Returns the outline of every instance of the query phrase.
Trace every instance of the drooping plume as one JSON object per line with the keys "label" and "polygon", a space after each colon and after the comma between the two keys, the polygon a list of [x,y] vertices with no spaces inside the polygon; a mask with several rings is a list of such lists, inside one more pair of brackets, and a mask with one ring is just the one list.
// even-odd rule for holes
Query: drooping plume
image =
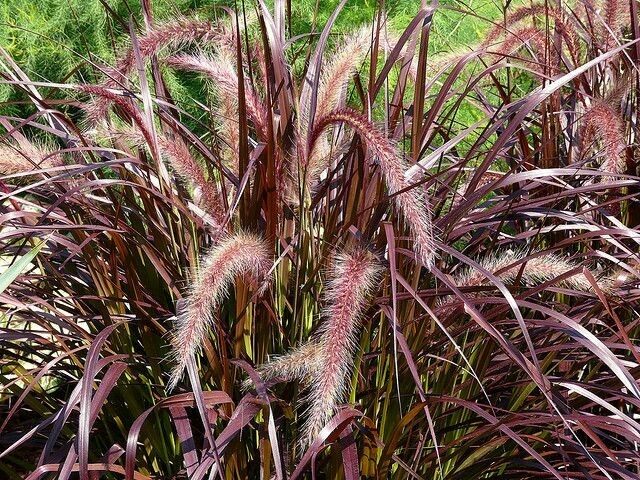
{"label": "drooping plume", "polygon": [[[515,252],[510,250],[487,256],[478,262],[481,267],[497,276],[505,285],[513,285],[518,278],[520,283],[528,287],[533,287],[540,284],[551,281],[581,266],[555,254],[547,254],[534,257],[529,259],[524,263],[526,256],[525,252]],[[455,284],[459,287],[470,287],[492,284],[482,272],[468,266],[460,273],[454,276]],[[586,277],[580,271],[575,274],[556,283],[562,287],[576,291],[587,292],[593,291],[593,287]],[[606,293],[610,293],[612,283],[606,278],[597,280],[600,288]],[[440,302],[440,306],[452,305],[458,300],[452,296],[447,296]],[[594,277],[598,277],[597,273],[591,272]]]}
{"label": "drooping plume", "polygon": [[[538,4],[534,5],[521,7],[513,11],[506,20],[506,24],[510,30],[518,23],[526,19],[530,19],[539,15],[553,20],[555,28],[563,37],[571,58],[577,66],[580,50],[580,44],[578,34],[574,25],[567,20],[566,16],[561,9],[550,7],[544,4]],[[487,47],[495,43],[500,36],[508,32],[503,25],[497,25],[489,31],[482,43],[482,47]]]}
{"label": "drooping plume", "polygon": [[207,254],[203,258],[189,295],[186,300],[184,311],[178,315],[175,328],[173,356],[175,363],[168,386],[170,390],[174,388],[180,379],[189,359],[195,356],[201,347],[208,328],[213,324],[215,311],[224,299],[233,280],[238,275],[247,275],[255,281],[257,285],[265,278],[272,264],[272,260],[265,242],[255,235],[244,233],[236,233],[224,239]]}
{"label": "drooping plume", "polygon": [[431,207],[423,189],[419,186],[412,186],[406,178],[407,165],[394,146],[369,120],[353,110],[345,109],[332,112],[318,120],[317,126],[310,141],[311,151],[319,135],[330,125],[338,123],[344,123],[354,130],[377,160],[384,180],[395,205],[410,230],[414,244],[414,250],[419,260],[428,268],[433,267],[435,256],[435,245],[431,217]]}
{"label": "drooping plume", "polygon": [[311,381],[309,391],[309,407],[302,440],[303,446],[311,442],[334,413],[335,407],[345,399],[350,371],[353,363],[354,351],[357,345],[357,334],[360,323],[360,316],[366,304],[367,297],[374,288],[378,271],[378,267],[372,255],[365,250],[358,249],[338,256],[332,270],[327,291],[324,296],[327,301],[327,307],[323,315],[324,321],[319,330],[320,358],[320,365]]}
{"label": "drooping plume", "polygon": [[10,175],[28,172],[37,173],[38,170],[52,168],[64,165],[64,161],[63,157],[60,153],[50,152],[45,148],[24,140],[16,146],[0,145],[0,175]]}
{"label": "drooping plume", "polygon": [[79,85],[78,90],[94,96],[98,99],[83,106],[90,121],[96,114],[95,109],[102,105],[102,100],[107,102],[107,106],[114,103],[124,111],[130,118],[136,128],[139,129],[144,138],[147,145],[153,149],[154,141],[149,124],[145,119],[137,105],[129,101],[128,99],[109,88],[95,85]]}
{"label": "drooping plume", "polygon": [[[517,62],[522,62],[532,70],[542,75],[555,75],[560,73],[557,67],[558,53],[554,50],[550,52],[551,58],[547,60],[546,64],[542,62],[547,51],[547,34],[542,28],[536,27],[524,27],[508,33],[503,42],[494,48],[490,48],[490,51],[500,60],[506,56]],[[525,60],[515,54],[526,47],[530,48],[535,55],[534,60]]]}
{"label": "drooping plume", "polygon": [[158,144],[160,149],[160,153],[165,156],[176,172],[194,188],[198,188],[201,193],[202,205],[205,211],[211,215],[218,229],[222,229],[224,218],[224,209],[221,202],[218,190],[214,182],[206,179],[202,168],[193,157],[189,149],[185,143],[178,139],[169,139],[163,136],[158,136]]}
{"label": "drooping plume", "polygon": [[[317,89],[316,102],[313,127],[309,131],[309,118],[311,110],[311,96],[303,99],[301,104],[298,125],[298,141],[304,153],[308,145],[309,138],[318,121],[332,111],[344,107],[349,80],[363,60],[370,46],[372,26],[366,26],[344,40],[325,61],[322,66],[320,81]],[[292,163],[293,169],[291,176],[295,185],[299,182],[305,182],[306,190],[311,191],[317,181],[319,174],[328,166],[331,150],[328,140],[328,132],[324,131],[315,141],[314,149],[308,151],[308,156],[302,155],[301,165],[297,161]],[[288,196],[295,197],[295,192],[290,192]]]}
{"label": "drooping plume", "polygon": [[[519,7],[507,16],[507,28],[511,29],[516,24],[526,19],[538,16],[547,16],[555,22],[561,25],[563,29],[571,33],[572,38],[577,42],[578,35],[572,24],[568,24],[565,15],[561,9],[555,8],[542,3],[533,5]],[[501,24],[493,27],[485,37],[483,44],[488,45],[494,42],[501,35],[505,33],[505,27]]]}
{"label": "drooping plume", "polygon": [[[368,26],[362,28],[346,39],[336,48],[331,57],[327,58],[322,67],[320,81],[317,91],[316,102],[315,118],[320,119],[332,111],[344,106],[344,99],[349,81],[368,51],[372,27]],[[310,105],[301,105],[301,122],[308,122]],[[300,132],[307,132],[305,125]]]}
{"label": "drooping plume", "polygon": [[[187,145],[179,138],[171,139],[159,133],[156,137],[160,154],[167,160],[175,172],[195,190],[197,189],[201,198],[200,205],[211,217],[215,231],[222,233],[225,214],[218,189],[214,181],[207,180],[202,168],[191,153]],[[140,146],[146,143],[145,135],[138,129],[130,128],[109,129],[107,133],[112,138],[117,137]]]}
{"label": "drooping plume", "polygon": [[[238,85],[239,81],[237,71],[236,62],[228,52],[220,53],[214,60],[203,55],[182,55],[169,58],[166,63],[174,68],[202,73],[214,81],[216,87],[222,95],[238,98]],[[267,112],[262,102],[250,83],[246,80],[244,88],[247,115],[254,125],[258,136],[262,139],[266,138],[267,124]]]}
{"label": "drooping plume", "polygon": [[[222,26],[214,25],[209,21],[204,21],[193,19],[180,18],[155,27],[145,34],[137,39],[140,55],[143,60],[157,54],[164,48],[177,48],[183,45],[199,40],[201,44],[214,40],[219,42],[230,41],[232,34]],[[117,61],[115,67],[106,69],[105,74],[107,78],[102,86],[106,88],[116,88],[126,83],[129,76],[136,64],[136,54],[134,49],[130,47]],[[105,117],[112,100],[106,96],[96,99],[90,109],[90,120],[94,123]]]}

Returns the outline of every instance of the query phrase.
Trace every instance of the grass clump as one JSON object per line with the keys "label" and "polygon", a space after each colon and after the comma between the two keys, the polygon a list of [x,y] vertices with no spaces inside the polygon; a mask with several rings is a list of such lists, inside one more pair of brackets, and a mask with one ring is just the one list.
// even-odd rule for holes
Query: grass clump
{"label": "grass clump", "polygon": [[[439,15],[426,6],[411,14],[397,39],[385,35],[385,14],[377,9],[358,27],[332,37],[342,13],[314,14],[317,35],[292,39],[293,14],[282,4],[225,11],[216,19],[196,14],[157,22],[142,5],[150,25],[134,29],[130,44],[90,81],[76,79],[60,84],[33,84],[18,62],[6,60],[7,75],[33,104],[31,117],[1,114],[2,264],[20,265],[0,294],[5,312],[1,319],[0,468],[10,478],[194,478],[634,478],[638,476],[636,405],[640,399],[637,338],[639,209],[636,139],[638,26],[628,7],[588,3],[569,8],[512,5],[470,53],[452,52],[446,62],[431,61],[430,50]],[[169,80],[176,70],[187,71],[193,82],[211,82],[188,99],[175,97]],[[50,98],[67,99],[60,109]],[[470,121],[469,106],[481,117]]]}

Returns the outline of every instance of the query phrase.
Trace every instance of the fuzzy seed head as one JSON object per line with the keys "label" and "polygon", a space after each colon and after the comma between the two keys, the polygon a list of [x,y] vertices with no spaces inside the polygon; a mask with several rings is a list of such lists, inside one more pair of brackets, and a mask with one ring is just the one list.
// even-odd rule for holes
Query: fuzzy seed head
{"label": "fuzzy seed head", "polygon": [[[222,42],[228,41],[232,33],[222,26],[214,26],[211,22],[194,19],[180,18],[157,26],[138,38],[139,54],[143,60],[159,53],[163,48],[170,48],[175,49],[198,40],[203,44],[213,41]],[[136,58],[134,50],[130,47],[117,61],[115,67],[107,68],[105,72],[107,79],[103,84],[103,88],[115,88],[127,83],[129,75],[133,70],[136,64]],[[94,124],[105,117],[113,99],[102,96],[97,98],[87,110],[89,114],[89,120]]]}
{"label": "fuzzy seed head", "polygon": [[[166,63],[173,68],[202,73],[215,82],[216,87],[222,95],[237,99],[239,81],[236,63],[232,56],[228,52],[225,54],[221,53],[214,60],[203,55],[182,55],[169,58]],[[266,138],[267,124],[267,112],[262,102],[250,83],[246,80],[244,88],[247,115],[254,125],[259,138]]]}
{"label": "fuzzy seed head", "polygon": [[[294,185],[304,182],[306,190],[312,192],[322,171],[329,165],[332,149],[329,143],[328,132],[324,131],[315,141],[314,149],[307,152],[309,139],[318,121],[332,111],[343,107],[346,100],[347,87],[352,76],[364,59],[369,47],[372,26],[365,26],[344,40],[323,64],[316,99],[316,107],[313,125],[309,131],[309,117],[311,113],[311,96],[301,99],[300,110],[298,117],[297,133],[301,162],[293,161],[290,175]],[[286,196],[295,201],[296,193],[295,188],[290,186]]]}
{"label": "fuzzy seed head", "polygon": [[348,84],[351,77],[362,62],[368,50],[372,26],[362,28],[345,40],[335,51],[332,56],[323,67],[321,78],[318,90],[315,116],[320,119],[332,111],[342,107]]}
{"label": "fuzzy seed head", "polygon": [[26,141],[22,141],[19,146],[0,145],[0,175],[10,175],[28,172],[36,172],[40,169],[45,169],[52,168],[64,165],[64,160],[61,154],[51,152],[40,146]]}
{"label": "fuzzy seed head", "polygon": [[366,118],[354,111],[346,109],[333,112],[320,119],[311,139],[312,151],[315,141],[325,128],[329,125],[342,122],[355,130],[367,147],[376,157],[383,177],[395,205],[410,230],[414,244],[414,251],[418,259],[425,267],[429,268],[433,266],[435,258],[435,243],[431,219],[431,207],[423,189],[418,186],[412,187],[405,175],[408,168],[405,161],[398,153],[393,144]]}
{"label": "fuzzy seed head", "polygon": [[[538,15],[543,16],[552,20],[556,29],[562,36],[572,59],[576,62],[579,57],[580,47],[579,37],[574,25],[567,20],[562,9],[554,8],[544,4],[539,4],[517,8],[506,20],[506,24],[510,30],[515,25],[528,19],[531,20]],[[503,25],[497,25],[489,32],[482,43],[482,47],[486,47],[496,42],[501,35],[508,32]],[[535,44],[539,41],[533,37],[529,39]],[[520,33],[525,34],[527,29],[520,31]]]}
{"label": "fuzzy seed head", "polygon": [[357,335],[361,313],[364,309],[368,295],[373,291],[379,268],[371,254],[364,250],[355,250],[337,257],[332,272],[325,298],[328,302],[327,308],[323,315],[324,321],[319,330],[319,341],[321,352],[319,368],[312,379],[308,396],[310,404],[304,428],[304,435],[301,441],[304,446],[311,442],[335,412],[336,406],[343,402],[347,391],[348,379],[353,362],[354,352],[357,345]]}
{"label": "fuzzy seed head", "polygon": [[624,173],[626,166],[624,159],[624,153],[627,145],[624,134],[624,125],[622,120],[613,107],[602,102],[597,102],[586,111],[583,117],[582,139],[584,148],[588,148],[593,142],[597,140],[601,142],[604,152],[605,159],[601,166],[602,171],[614,173]]}
{"label": "fuzzy seed head", "polygon": [[[524,251],[516,252],[510,250],[488,256],[478,262],[482,268],[494,274],[506,285],[513,285],[519,277],[521,284],[530,288],[546,282],[551,282],[555,279],[581,266],[554,254],[548,254],[537,256],[526,261],[523,269],[523,262],[527,255]],[[489,281],[481,271],[467,267],[464,271],[454,277],[455,284],[460,287],[471,287],[489,284]],[[590,292],[594,290],[586,276],[579,272],[560,281],[558,285],[571,290],[583,292]],[[598,279],[598,284],[605,294],[610,294],[612,290],[612,282],[605,278]],[[438,305],[445,307],[451,307],[456,300],[452,297],[445,297]],[[592,275],[597,278],[597,274],[593,271]]]}
{"label": "fuzzy seed head", "polygon": [[[285,382],[294,381],[299,381],[305,384],[310,384],[315,375],[320,369],[322,365],[322,353],[321,344],[316,341],[309,341],[301,346],[286,353],[271,359],[266,363],[261,365],[256,369],[262,381],[266,382],[275,378],[282,378]],[[247,390],[252,387],[252,383],[250,379],[246,379],[242,385],[243,390]]]}
{"label": "fuzzy seed head", "polygon": [[265,279],[272,265],[272,260],[265,242],[257,236],[246,233],[236,233],[224,239],[203,257],[200,268],[194,280],[190,294],[186,299],[184,311],[178,315],[175,328],[173,357],[175,364],[168,386],[169,390],[173,389],[180,379],[189,359],[195,356],[200,350],[208,328],[214,323],[214,313],[226,296],[228,289],[237,275],[246,275],[258,283]]}
{"label": "fuzzy seed head", "polygon": [[[198,202],[206,212],[210,214],[214,223],[214,230],[218,232],[222,231],[225,216],[220,194],[214,182],[207,180],[202,168],[192,155],[187,145],[178,138],[172,139],[157,133],[156,137],[160,155],[167,160],[177,174],[185,180],[194,189],[194,200],[196,200],[196,192],[199,199]],[[139,146],[146,145],[146,139],[141,130],[133,128],[108,129],[107,135],[112,138],[119,138]]]}

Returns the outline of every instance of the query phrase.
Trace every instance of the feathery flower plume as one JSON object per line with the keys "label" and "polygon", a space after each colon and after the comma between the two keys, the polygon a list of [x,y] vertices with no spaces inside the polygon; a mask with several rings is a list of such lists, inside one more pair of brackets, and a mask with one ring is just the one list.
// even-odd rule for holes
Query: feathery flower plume
{"label": "feathery flower plume", "polygon": [[[497,276],[504,284],[511,285],[516,281],[521,271],[520,281],[524,286],[533,287],[542,283],[549,282],[580,266],[554,254],[547,254],[528,259],[522,269],[522,264],[526,256],[525,252],[515,252],[511,250],[490,255],[478,262],[481,267]],[[468,267],[454,277],[455,284],[460,287],[468,287],[484,285],[490,282],[483,273],[473,268]],[[557,283],[573,291],[589,292],[594,289],[583,273],[579,272]],[[611,282],[606,278],[601,278],[598,282],[601,289],[606,293],[611,293]],[[448,296],[439,301],[439,306],[450,307],[457,301],[454,297]],[[599,276],[593,272],[594,277]]]}
{"label": "feathery flower plume", "polygon": [[428,268],[433,266],[435,255],[435,246],[431,218],[431,209],[423,188],[417,186],[413,188],[405,176],[407,169],[406,162],[397,152],[394,146],[367,118],[349,108],[329,113],[319,120],[310,140],[310,152],[312,152],[316,140],[326,127],[335,123],[344,123],[353,129],[377,158],[383,177],[397,209],[404,219],[412,234],[414,243],[414,251],[421,262]]}
{"label": "feathery flower plume", "polygon": [[[147,144],[153,149],[154,141],[148,126],[139,109],[135,108],[129,100],[121,95],[119,95],[110,89],[102,86],[92,85],[79,85],[78,89],[86,93],[108,101],[109,104],[114,103],[128,114],[135,125],[141,132]],[[95,114],[94,110],[97,105],[96,101],[84,106],[90,120]]]}
{"label": "feathery flower plume", "polygon": [[268,81],[267,62],[265,54],[264,48],[260,40],[254,39],[251,43],[249,53],[250,59],[257,68],[256,68],[259,74],[257,83],[261,88],[266,89]]}
{"label": "feathery flower plume", "polygon": [[[285,381],[300,381],[304,383],[309,384],[320,369],[322,365],[322,353],[321,344],[316,341],[309,341],[301,346],[290,351],[285,354],[277,356],[271,359],[257,368],[257,372],[262,380],[265,382],[275,378],[281,378]],[[251,379],[246,379],[242,385],[243,390],[248,390],[252,385]]]}
{"label": "feathery flower plume", "polygon": [[362,28],[345,40],[335,51],[332,56],[323,67],[318,88],[316,108],[316,118],[321,118],[332,111],[343,106],[344,98],[349,80],[363,60],[370,46],[371,26],[367,26]]}
{"label": "feathery flower plume", "polygon": [[603,38],[601,47],[602,51],[607,51],[617,46],[616,37],[620,37],[624,26],[630,24],[630,10],[628,6],[618,0],[605,0],[604,5],[604,16],[603,20],[597,19],[600,25],[599,34]]}
{"label": "feathery flower plume", "polygon": [[[213,40],[230,42],[231,33],[221,26],[214,26],[211,22],[192,19],[180,18],[155,27],[138,39],[139,53],[143,60],[159,53],[164,47],[178,48],[183,45],[199,40],[204,43]],[[105,69],[107,79],[102,86],[106,88],[115,88],[126,82],[136,63],[135,49],[130,48],[117,61],[115,67]],[[107,97],[101,97],[95,101],[91,109],[90,120],[96,122],[105,117],[112,100]]]}
{"label": "feathery flower plume", "polygon": [[[506,20],[507,28],[510,28],[517,23],[529,18],[541,15],[553,20],[555,26],[565,40],[569,52],[575,64],[577,64],[580,48],[579,37],[574,26],[566,21],[562,10],[542,4],[517,8]],[[489,31],[482,43],[483,48],[493,44],[504,33],[508,34],[508,30],[505,32],[505,27],[501,25],[497,25]]]}
{"label": "feathery flower plume", "polygon": [[[521,279],[528,286],[534,286],[545,282],[552,281],[556,278],[580,266],[554,254],[549,254],[533,258],[527,261]],[[559,282],[559,285],[572,290],[584,292],[589,292],[593,290],[593,286],[583,274],[580,272]],[[512,283],[516,280],[521,265],[516,265],[500,275],[501,279],[507,283]],[[607,286],[602,283],[603,290],[608,290]],[[593,272],[594,277],[599,276]]]}
{"label": "feathery flower plume", "polygon": [[201,166],[197,162],[191,154],[188,147],[185,143],[178,139],[171,140],[163,136],[158,136],[158,144],[160,149],[160,153],[164,155],[178,174],[184,179],[194,188],[199,188],[201,193],[202,205],[205,211],[211,215],[216,223],[217,228],[221,230],[224,220],[224,210],[220,199],[220,195],[214,182],[206,179]]}
{"label": "feathery flower plume", "polygon": [[[228,54],[220,53],[214,60],[202,55],[182,55],[169,58],[166,63],[173,68],[201,73],[212,79],[222,95],[227,95],[237,99],[238,93],[238,79],[235,60]],[[245,94],[247,115],[253,123],[259,138],[266,138],[267,132],[266,120],[267,116],[265,108],[248,80],[245,84]]]}
{"label": "feathery flower plume", "polygon": [[[206,179],[202,168],[191,154],[187,145],[180,139],[170,139],[163,135],[157,135],[157,141],[160,153],[171,165],[177,174],[185,180],[194,190],[198,189],[201,199],[199,203],[206,212],[210,214],[214,222],[214,230],[221,234],[225,216],[219,192],[214,182]],[[146,140],[143,134],[139,129],[129,128],[116,130],[110,130],[108,133],[110,137],[118,137],[131,142],[139,146],[144,145]]]}
{"label": "feathery flower plume", "polygon": [[353,361],[354,350],[357,345],[357,333],[361,314],[366,304],[367,297],[373,289],[379,268],[371,254],[365,250],[357,249],[337,257],[332,270],[329,285],[324,297],[330,302],[323,316],[325,320],[319,330],[319,339],[321,352],[319,368],[313,377],[308,397],[310,402],[302,440],[303,445],[310,444],[325,424],[332,416],[337,405],[344,400],[347,388],[348,378]]}
{"label": "feathery flower plume", "polygon": [[21,141],[18,146],[14,146],[0,145],[0,175],[11,175],[20,173],[31,172],[35,173],[40,169],[46,169],[61,166],[64,164],[63,156],[58,153],[53,153],[48,151],[42,147],[26,141]]}
{"label": "feathery flower plume", "polygon": [[189,359],[194,357],[200,350],[208,328],[214,322],[214,312],[226,296],[227,290],[237,275],[249,275],[257,283],[265,278],[272,264],[272,260],[265,242],[257,236],[246,233],[236,233],[224,239],[202,258],[201,266],[194,280],[190,295],[186,299],[184,312],[178,315],[175,328],[173,356],[175,363],[168,386],[169,391],[173,389],[180,379]]}
{"label": "feathery flower plume", "polygon": [[236,174],[238,173],[239,141],[238,108],[234,97],[227,95],[221,95],[219,101],[219,111],[221,126],[218,132],[224,143],[223,150],[224,163]]}
{"label": "feathery flower plume", "polygon": [[500,44],[496,53],[504,55],[509,55],[523,47],[525,43],[530,42],[538,52],[544,52],[545,48],[545,43],[544,43],[546,35],[544,31],[536,27],[524,27],[513,32],[509,32],[502,43]]}
{"label": "feathery flower plume", "polygon": [[508,33],[501,44],[498,45],[496,49],[491,49],[491,52],[500,59],[505,56],[512,56],[529,44],[534,55],[534,58],[539,61],[528,61],[523,58],[516,57],[514,60],[525,64],[530,68],[541,75],[547,74],[558,75],[560,72],[557,66],[558,53],[555,49],[550,52],[551,57],[545,65],[540,57],[545,54],[547,33],[539,27],[524,27]]}
{"label": "feathery flower plume", "polygon": [[600,167],[604,171],[614,173],[624,173],[626,167],[623,154],[627,145],[624,135],[624,125],[621,119],[612,106],[608,105],[601,101],[597,101],[585,113],[583,117],[583,125],[581,135],[584,149],[588,148],[596,139],[602,143],[605,155],[605,160]]}
{"label": "feathery flower plume", "polygon": [[319,119],[325,116],[332,111],[343,107],[346,99],[346,93],[349,80],[363,60],[370,46],[370,41],[372,26],[365,26],[360,29],[340,43],[329,58],[322,65],[320,78],[315,99],[316,101],[313,126],[309,126],[309,119],[311,112],[312,100],[311,95],[304,96],[300,101],[297,129],[297,138],[300,160],[291,162],[290,180],[285,195],[293,204],[298,200],[298,185],[304,184],[306,192],[312,192],[322,171],[330,164],[332,153],[336,154],[330,146],[327,131],[323,131],[315,141],[314,149],[310,148],[308,141]]}

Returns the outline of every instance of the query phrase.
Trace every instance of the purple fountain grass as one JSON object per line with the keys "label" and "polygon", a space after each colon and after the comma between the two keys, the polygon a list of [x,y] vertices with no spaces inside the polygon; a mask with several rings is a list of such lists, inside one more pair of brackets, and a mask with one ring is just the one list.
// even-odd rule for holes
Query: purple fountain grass
{"label": "purple fountain grass", "polygon": [[[539,16],[543,16],[553,21],[556,28],[563,37],[571,57],[575,65],[578,65],[580,50],[579,36],[574,25],[566,20],[566,16],[562,10],[542,4],[521,7],[517,9],[506,18],[507,29],[511,29],[516,24],[528,18]],[[482,47],[487,47],[496,42],[497,39],[504,34],[509,34],[509,30],[505,30],[504,25],[497,25],[489,31],[482,43]]]}
{"label": "purple fountain grass", "polygon": [[28,172],[38,173],[36,170],[52,168],[64,165],[64,157],[59,153],[53,152],[44,147],[22,139],[17,146],[11,145],[0,145],[0,175],[11,175]]}
{"label": "purple fountain grass", "polygon": [[603,38],[601,46],[602,51],[607,51],[618,45],[618,38],[622,33],[624,26],[630,24],[629,8],[624,8],[628,6],[618,0],[604,0],[604,15],[602,19],[598,21],[600,36]]}
{"label": "purple fountain grass", "polygon": [[[128,115],[144,137],[145,141],[152,150],[155,144],[147,123],[141,113],[139,109],[134,107],[130,100],[118,94],[111,89],[102,86],[92,85],[79,85],[78,89],[83,92],[107,101],[107,107],[113,102],[124,111]],[[84,110],[87,112],[89,123],[93,123],[91,119],[95,116],[95,109],[100,104],[94,101],[83,105]]]}
{"label": "purple fountain grass", "polygon": [[[577,264],[555,254],[546,254],[528,259],[521,277],[521,281],[528,286],[534,286],[546,282],[552,281],[564,274],[579,267],[589,270],[586,266]],[[559,285],[571,290],[585,292],[589,292],[593,291],[593,287],[584,274],[577,272],[576,274],[560,281]],[[506,283],[512,283],[517,280],[521,264],[517,264],[500,274],[500,278]],[[601,278],[599,284],[603,291],[609,291],[609,281],[605,278]],[[514,260],[520,260],[524,255],[514,254]],[[596,279],[599,275],[595,272],[590,272]]]}
{"label": "purple fountain grass", "polygon": [[514,60],[518,62],[525,62],[528,67],[542,76],[547,75],[558,75],[560,71],[557,66],[558,53],[554,50],[552,52],[552,58],[543,63],[544,56],[547,48],[547,34],[543,29],[536,27],[523,27],[512,32],[508,32],[503,41],[497,48],[492,48],[491,52],[500,60],[506,56],[513,56],[519,51],[529,45],[531,48],[535,61],[528,61],[524,59],[515,58]]}
{"label": "purple fountain grass", "polygon": [[624,173],[626,166],[624,156],[627,144],[624,134],[624,123],[612,105],[606,104],[602,101],[596,101],[585,113],[582,119],[583,123],[581,134],[583,147],[583,151],[590,147],[595,140],[599,140],[602,144],[604,152],[605,159],[601,166],[602,171],[614,173]]}
{"label": "purple fountain grass", "polygon": [[[318,121],[332,111],[344,107],[347,87],[351,77],[363,60],[370,47],[370,42],[372,27],[368,26],[362,28],[341,43],[322,67],[320,81],[317,92],[314,128]],[[328,166],[329,162],[328,158],[332,151],[327,138],[329,132],[323,132],[316,141],[313,150],[308,152],[308,157],[303,157],[304,183],[311,192],[322,170]],[[311,133],[308,129],[311,98],[306,102],[300,105],[300,111],[298,131],[298,140],[303,150],[307,147],[308,138]],[[299,172],[293,171],[292,176],[296,182],[302,179]],[[293,162],[294,169],[300,166],[298,162]]]}
{"label": "purple fountain grass", "polygon": [[365,306],[367,297],[375,286],[375,280],[379,272],[379,268],[373,256],[365,250],[357,249],[337,256],[332,269],[328,287],[324,297],[329,302],[323,315],[324,321],[318,332],[321,352],[320,359],[320,367],[313,377],[308,396],[310,405],[308,411],[301,443],[305,445],[310,444],[333,414],[337,405],[343,401],[347,392],[348,378],[353,361],[354,351],[357,345],[357,334],[360,317]]}
{"label": "purple fountain grass", "polygon": [[238,108],[236,100],[231,95],[221,95],[219,101],[220,128],[218,129],[218,133],[224,144],[222,149],[223,153],[224,161],[227,166],[234,174],[238,174],[239,140]]}
{"label": "purple fountain grass", "polygon": [[[192,55],[181,55],[167,59],[167,64],[174,68],[202,73],[214,81],[215,86],[221,94],[237,98],[238,94],[238,79],[236,62],[231,55],[222,53],[214,59],[208,58],[202,54],[196,56]],[[258,138],[265,139],[267,135],[267,112],[261,100],[248,81],[244,84],[247,115],[254,125]]]}
{"label": "purple fountain grass", "polygon": [[[197,40],[202,44],[215,40],[217,43],[232,42],[233,35],[230,30],[223,27],[219,24],[214,25],[212,22],[194,19],[180,18],[155,27],[138,39],[139,54],[143,60],[159,53],[163,48],[170,47],[174,49]],[[105,69],[106,80],[102,86],[106,88],[113,88],[118,87],[128,82],[128,76],[133,70],[136,64],[136,51],[130,47],[116,62],[115,67],[109,67]],[[90,110],[91,114],[89,120],[95,123],[105,117],[112,99],[107,97],[101,97],[95,101]]]}
{"label": "purple fountain grass", "polygon": [[[224,228],[225,212],[221,199],[221,195],[214,181],[207,180],[203,170],[191,153],[187,145],[180,139],[171,139],[159,133],[156,137],[160,153],[170,164],[176,173],[192,187],[194,192],[198,192],[201,200],[197,203],[210,215],[213,222],[213,229],[217,235],[221,234]],[[129,128],[121,128],[119,129],[108,129],[107,135],[112,138],[120,138],[140,146],[145,144],[146,140],[143,133],[139,129]]]}
{"label": "purple fountain grass", "polygon": [[246,233],[235,233],[224,239],[204,256],[199,269],[194,279],[190,294],[186,299],[184,311],[177,316],[174,338],[173,358],[175,362],[167,388],[173,390],[181,378],[188,361],[196,355],[202,346],[207,330],[214,322],[215,311],[224,299],[228,288],[237,275],[249,275],[258,285],[267,275],[272,265],[272,259],[265,242],[255,235]]}
{"label": "purple fountain grass", "polygon": [[[508,285],[514,284],[518,278],[524,286],[531,287],[547,282],[551,282],[558,278],[579,267],[587,268],[554,254],[545,254],[529,258],[522,269],[526,256],[525,252],[515,252],[510,250],[489,255],[478,262],[482,268],[492,273],[504,283]],[[468,267],[454,277],[455,284],[459,287],[470,287],[490,284],[489,280],[481,271]],[[576,272],[576,274],[557,282],[561,286],[575,291],[588,292],[593,291],[593,286],[582,272]],[[598,280],[599,287],[607,294],[611,294],[613,283],[606,276]],[[457,300],[452,296],[448,296],[439,301],[439,306],[450,308]],[[599,277],[595,272],[591,272],[594,277]]]}
{"label": "purple fountain grass", "polygon": [[414,250],[419,261],[428,268],[433,267],[435,256],[435,245],[431,217],[431,208],[423,188],[417,185],[412,187],[405,175],[408,167],[405,161],[391,142],[364,116],[350,109],[345,109],[329,113],[319,120],[310,140],[310,151],[313,150],[315,141],[327,126],[337,123],[344,123],[354,130],[377,159],[384,180],[398,210],[411,232],[414,243]]}
{"label": "purple fountain grass", "polygon": [[163,136],[158,136],[158,143],[161,153],[168,159],[174,170],[194,188],[198,190],[202,199],[200,203],[205,211],[210,214],[214,221],[214,227],[219,233],[224,229],[225,210],[221,201],[220,193],[214,181],[206,179],[202,168],[191,154],[187,145],[179,139],[169,139]]}
{"label": "purple fountain grass", "polygon": [[[607,38],[628,42],[640,38],[638,23],[616,30],[627,18],[612,18],[623,8],[635,13],[636,2],[591,0],[586,14],[576,5],[536,1],[524,8],[510,4],[492,10],[490,39],[434,59],[429,51],[443,26],[426,4],[390,43],[383,23],[339,36],[331,30],[338,8],[324,28],[325,6],[319,4],[311,31],[297,31],[299,23],[284,2],[257,2],[252,29],[246,27],[245,11],[223,10],[235,28],[190,19],[170,22],[137,37],[101,87],[31,81],[5,50],[0,49],[6,83],[33,100],[25,119],[0,114],[6,145],[25,155],[31,166],[7,179],[42,178],[25,188],[3,187],[1,246],[8,276],[1,296],[7,319],[0,329],[6,417],[0,424],[0,457],[12,479],[46,475],[87,480],[108,470],[129,478],[160,477],[387,478],[397,476],[471,478],[637,478],[637,426],[630,413],[640,397],[635,381],[640,355],[634,342],[640,293],[635,249],[640,215],[631,167],[623,175],[581,168],[603,164],[601,169],[629,167],[634,154],[638,43],[618,51],[601,52]],[[79,165],[49,168],[42,154],[21,147],[22,133],[69,143],[59,154]],[[189,84],[190,100],[161,78],[175,67],[214,90],[214,96]],[[100,122],[84,133],[78,110],[95,97],[104,106]],[[240,385],[241,366],[267,352],[286,352],[272,356]],[[389,250],[389,265],[362,245]],[[443,241],[435,241],[431,222],[437,213]],[[372,52],[365,80],[356,71]],[[170,341],[172,362],[157,362]],[[150,1],[142,4],[146,25],[151,21]],[[288,205],[284,196],[295,189],[299,197]],[[610,175],[619,181],[593,183]],[[275,284],[265,295],[272,270]],[[605,36],[604,22],[617,32]],[[184,284],[184,300],[174,302]],[[114,12],[113,25],[124,25]]]}
{"label": "purple fountain grass", "polygon": [[[322,368],[323,361],[321,344],[317,341],[310,341],[290,351],[285,354],[277,356],[271,359],[257,368],[257,372],[260,376],[261,380],[265,382],[275,378],[280,378],[284,381],[299,381],[305,384],[309,384],[314,379],[316,374]],[[248,390],[252,385],[251,379],[246,379],[242,385],[243,390]]]}
{"label": "purple fountain grass", "polygon": [[[331,112],[344,106],[346,90],[350,79],[364,59],[370,47],[370,42],[372,27],[367,26],[362,28],[338,45],[332,55],[323,65],[317,95],[315,118],[319,119]],[[309,105],[301,105],[301,122],[308,122]],[[303,127],[302,132],[306,131]]]}

